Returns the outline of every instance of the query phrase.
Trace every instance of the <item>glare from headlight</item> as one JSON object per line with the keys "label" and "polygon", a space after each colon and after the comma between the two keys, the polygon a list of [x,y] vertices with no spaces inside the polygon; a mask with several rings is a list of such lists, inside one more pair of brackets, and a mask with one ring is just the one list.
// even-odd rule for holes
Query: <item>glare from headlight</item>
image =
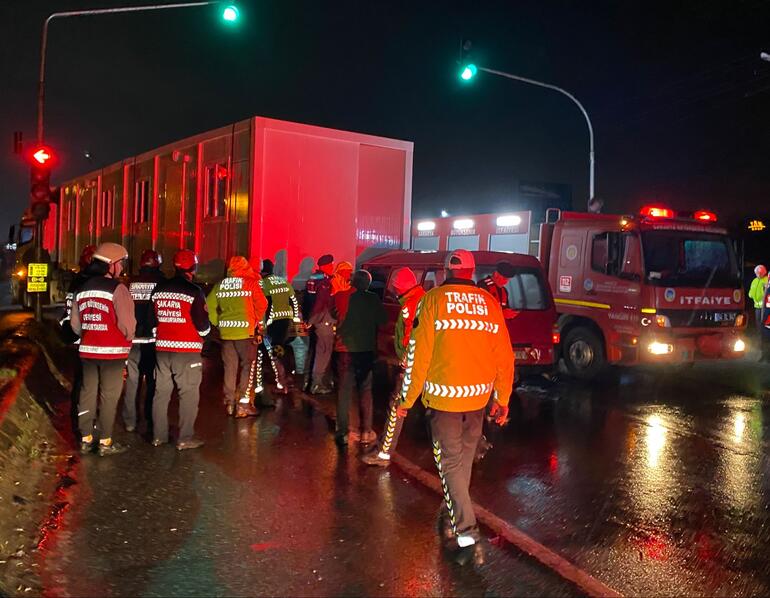
{"label": "glare from headlight", "polygon": [[656,355],[662,355],[669,354],[673,352],[673,345],[667,343],[663,343],[655,341],[648,344],[648,350],[651,354]]}
{"label": "glare from headlight", "polygon": [[734,352],[741,352],[745,351],[746,347],[745,342],[741,339],[737,339],[734,344],[733,348]]}

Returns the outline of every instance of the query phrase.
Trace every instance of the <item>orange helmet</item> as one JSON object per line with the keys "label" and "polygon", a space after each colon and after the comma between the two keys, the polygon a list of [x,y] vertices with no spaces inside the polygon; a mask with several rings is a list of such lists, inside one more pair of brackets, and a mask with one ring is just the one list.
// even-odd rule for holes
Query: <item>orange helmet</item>
{"label": "orange helmet", "polygon": [[158,268],[162,263],[162,258],[156,251],[151,249],[146,249],[148,250],[143,251],[140,257],[139,264],[140,267],[145,267]]}
{"label": "orange helmet", "polygon": [[184,272],[188,272],[193,271],[197,267],[198,261],[196,254],[192,251],[187,249],[183,249],[176,252],[174,256],[173,263],[174,267]]}

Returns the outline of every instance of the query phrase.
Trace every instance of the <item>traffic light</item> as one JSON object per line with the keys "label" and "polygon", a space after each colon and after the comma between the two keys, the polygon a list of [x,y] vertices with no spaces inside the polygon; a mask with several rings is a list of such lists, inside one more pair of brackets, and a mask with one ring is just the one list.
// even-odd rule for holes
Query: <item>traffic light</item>
{"label": "traffic light", "polygon": [[459,77],[463,82],[470,82],[476,75],[478,71],[477,66],[473,63],[472,56],[472,42],[469,40],[463,40],[461,44],[460,57],[459,66],[460,64]]}
{"label": "traffic light", "polygon": [[51,194],[50,183],[51,166],[54,160],[54,155],[50,148],[44,146],[40,146],[33,149],[31,156],[31,189],[30,193],[31,205],[31,209],[33,216],[36,220],[43,220],[47,218],[50,211],[50,198]]}
{"label": "traffic light", "polygon": [[236,5],[228,5],[223,9],[222,14],[222,18],[225,22],[230,23],[235,23],[239,18],[239,11]]}

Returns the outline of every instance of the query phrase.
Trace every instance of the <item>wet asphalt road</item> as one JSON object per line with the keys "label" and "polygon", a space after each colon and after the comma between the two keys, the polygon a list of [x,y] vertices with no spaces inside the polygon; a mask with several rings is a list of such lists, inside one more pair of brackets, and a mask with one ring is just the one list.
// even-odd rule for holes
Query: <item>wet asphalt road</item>
{"label": "wet asphalt road", "polygon": [[307,405],[294,406],[290,399],[255,420],[226,419],[216,390],[220,373],[215,361],[206,361],[202,407],[197,429],[208,444],[201,450],[180,453],[171,446],[154,448],[136,434],[117,433],[118,440],[132,443],[131,452],[109,458],[85,456],[75,474],[78,483],[71,487],[68,498],[71,504],[39,552],[39,566],[45,596],[234,596],[238,595],[381,596],[575,595],[573,588],[515,551],[492,544],[486,546],[487,563],[477,568],[446,562],[434,528],[440,498],[395,469],[368,468],[357,461],[357,446],[341,452],[334,445],[327,418]]}
{"label": "wet asphalt road", "polygon": [[[208,443],[202,451],[178,453],[170,447],[155,449],[132,434],[132,452],[111,459],[85,458],[72,493],[73,505],[40,557],[47,595],[242,595],[265,594],[316,595],[565,595],[575,591],[510,548],[488,547],[488,563],[476,571],[445,563],[432,528],[439,499],[396,469],[369,469],[356,462],[356,448],[340,455],[332,441],[327,420],[321,414],[286,404],[256,420],[227,420],[218,408],[218,365],[211,359],[206,364],[199,430]],[[622,374],[600,384],[582,385],[566,382],[522,389],[508,427],[490,432],[494,447],[474,473],[473,499],[626,595],[770,595],[770,541],[767,447],[770,368],[747,362],[695,368],[679,372]],[[432,458],[420,412],[410,413],[401,453],[432,472]]]}

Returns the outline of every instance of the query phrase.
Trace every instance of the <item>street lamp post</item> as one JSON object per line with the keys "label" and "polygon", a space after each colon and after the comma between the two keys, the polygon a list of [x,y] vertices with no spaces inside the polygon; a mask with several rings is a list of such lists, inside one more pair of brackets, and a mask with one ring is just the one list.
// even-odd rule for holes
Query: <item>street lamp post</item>
{"label": "street lamp post", "polygon": [[479,71],[513,80],[556,91],[567,97],[578,107],[585,119],[588,128],[589,138],[589,203],[595,196],[595,166],[594,133],[592,123],[587,111],[580,101],[571,93],[557,86],[505,72],[471,64],[467,64],[461,66],[460,78],[465,81],[470,81],[476,74]]}
{"label": "street lamp post", "polygon": [[[132,6],[113,8],[58,12],[48,16],[43,24],[41,44],[41,54],[38,83],[37,106],[37,142],[40,147],[44,142],[45,75],[47,42],[49,24],[55,19],[113,14],[200,7],[209,5],[220,4],[221,0],[202,0],[194,2]],[[36,222],[34,245],[34,254],[36,262],[42,260],[43,256],[42,240],[44,219],[38,218]],[[223,20],[230,23],[237,21],[239,14],[238,8],[232,4],[224,8],[222,15]],[[40,294],[35,293],[35,319],[41,322],[42,316]]]}

